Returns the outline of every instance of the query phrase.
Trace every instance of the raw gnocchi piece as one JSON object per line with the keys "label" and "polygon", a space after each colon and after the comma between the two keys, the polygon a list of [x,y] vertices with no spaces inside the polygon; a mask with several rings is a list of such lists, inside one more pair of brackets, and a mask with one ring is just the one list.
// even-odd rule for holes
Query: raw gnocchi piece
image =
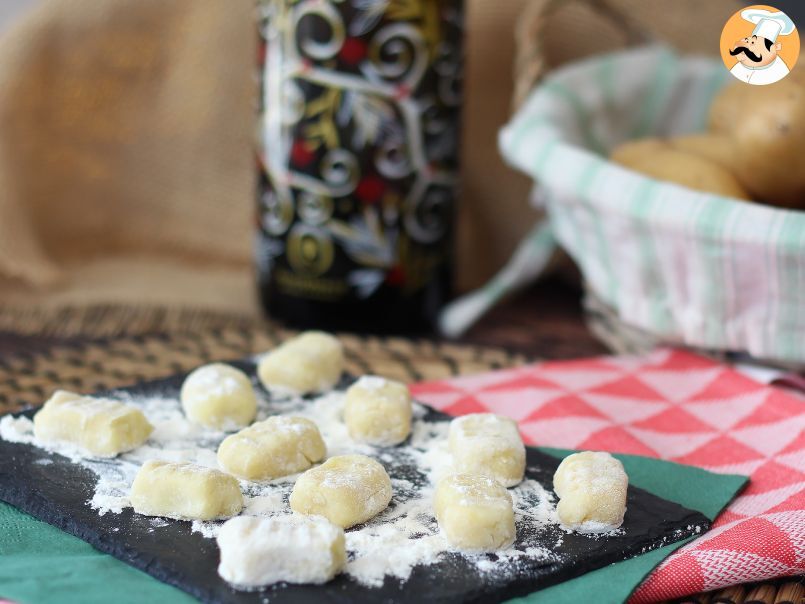
{"label": "raw gnocchi piece", "polygon": [[581,532],[604,532],[616,529],[622,524],[626,508],[628,477],[621,462],[605,452],[586,451],[568,456],[560,464],[554,476],[554,489],[560,499],[557,505],[557,513],[563,524],[574,530]]}
{"label": "raw gnocchi piece", "polygon": [[494,551],[508,548],[515,540],[515,526],[512,499],[506,488],[494,479],[487,476],[474,474],[455,474],[442,479],[438,484],[434,498],[434,510],[441,531],[451,545],[461,550],[476,551]]}
{"label": "raw gnocchi piece", "polygon": [[460,473],[482,474],[494,478],[504,486],[508,487],[516,485],[522,481],[525,469],[525,448],[519,433],[516,422],[506,417],[488,413],[466,415],[453,420],[450,425],[448,439],[449,449],[452,455],[455,469]]}
{"label": "raw gnocchi piece", "polygon": [[178,519],[208,520],[228,518],[239,514],[243,507],[243,500],[238,481],[234,477],[214,469],[186,462],[169,462],[157,460],[149,460],[140,469],[132,485],[130,499],[135,512],[148,516],[157,516]]}
{"label": "raw gnocchi piece", "polygon": [[153,431],[153,427],[142,412],[134,407],[109,399],[88,397],[66,391],[60,390],[55,392],[33,418],[35,438],[44,443],[67,443],[78,446],[92,455],[100,457],[113,457],[122,452],[129,451],[142,445]]}
{"label": "raw gnocchi piece", "polygon": [[392,494],[392,488],[390,478],[381,464],[371,458],[361,455],[344,455],[330,458],[325,463],[302,474],[295,484],[289,500],[291,509],[301,514],[322,516],[344,529],[367,521],[383,511],[389,504]]}
{"label": "raw gnocchi piece", "polygon": [[315,463],[322,460],[326,454],[326,447],[317,427],[312,421],[302,417],[272,416],[224,439],[217,452],[219,464],[226,471],[240,478],[255,481],[269,480],[303,471],[311,467]]}
{"label": "raw gnocchi piece", "polygon": [[307,331],[284,343],[264,356],[258,366],[258,376],[265,387],[270,390],[300,394],[316,393],[330,390],[339,380],[343,371],[344,363],[343,348],[338,339],[327,333],[316,331]]}
{"label": "raw gnocchi piece", "polygon": [[273,518],[246,516],[240,516],[229,520],[223,524],[217,537],[221,558],[218,573],[227,582],[240,589],[251,590],[282,581],[299,584],[321,584],[328,581],[341,571],[346,563],[345,539],[343,530],[320,516],[302,517],[293,515]]}
{"label": "raw gnocchi piece", "polygon": [[188,375],[182,386],[180,398],[183,409],[190,420],[207,428],[226,431],[240,428],[248,425],[256,416],[257,400],[251,382],[245,373],[234,367],[220,363],[212,363],[198,368]]}
{"label": "raw gnocchi piece", "polygon": [[412,405],[409,390],[405,384],[377,376],[363,376],[347,390],[344,412],[344,420],[350,435],[356,441],[379,446],[392,446],[400,443],[407,438],[411,430]]}

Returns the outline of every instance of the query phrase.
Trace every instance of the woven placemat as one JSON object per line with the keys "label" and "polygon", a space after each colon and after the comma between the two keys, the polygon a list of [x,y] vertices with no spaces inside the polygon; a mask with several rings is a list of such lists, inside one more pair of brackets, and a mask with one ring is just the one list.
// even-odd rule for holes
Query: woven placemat
{"label": "woven placemat", "polygon": [[[287,330],[267,327],[261,331],[248,328],[229,328],[183,333],[139,335],[82,343],[55,346],[39,353],[15,352],[0,359],[0,414],[42,404],[54,389],[62,388],[84,393],[124,386],[190,370],[201,364],[215,360],[232,360],[268,350],[295,333]],[[498,349],[387,337],[369,337],[341,334],[340,338],[344,345],[348,371],[354,374],[372,373],[407,382],[444,378],[454,375],[479,372],[513,366],[527,361],[526,357]]]}
{"label": "woven placemat", "polygon": [[273,331],[272,323],[262,318],[215,311],[207,309],[151,305],[103,304],[77,305],[61,305],[53,308],[34,306],[25,308],[0,304],[0,330],[22,335],[45,336],[64,338],[74,337],[83,338],[108,338],[155,333],[200,332],[209,330],[232,328],[261,330],[264,326]]}

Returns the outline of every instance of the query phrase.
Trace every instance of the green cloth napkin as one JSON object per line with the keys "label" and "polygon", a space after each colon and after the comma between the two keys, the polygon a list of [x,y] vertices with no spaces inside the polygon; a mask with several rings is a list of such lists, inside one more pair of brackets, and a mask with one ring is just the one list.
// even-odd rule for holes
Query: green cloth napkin
{"label": "green cloth napkin", "polygon": [[[96,550],[92,546],[45,523],[38,521],[6,504],[0,502],[0,596],[25,604],[124,604],[154,601],[163,604],[183,604],[196,601],[190,596]],[[749,480],[742,476],[714,474],[697,468],[637,456],[615,455],[623,462],[632,483],[660,496],[701,512],[712,520]],[[683,541],[601,569],[513,601],[522,604],[549,602],[555,604],[589,601],[594,593],[596,603],[623,602],[648,573],[667,556],[687,541]],[[562,457],[572,452],[558,449],[543,449],[546,453]]]}

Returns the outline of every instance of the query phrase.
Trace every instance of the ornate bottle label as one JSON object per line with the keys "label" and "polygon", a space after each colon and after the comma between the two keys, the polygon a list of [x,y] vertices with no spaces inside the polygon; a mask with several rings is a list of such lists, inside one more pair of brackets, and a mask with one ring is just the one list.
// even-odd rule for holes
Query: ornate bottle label
{"label": "ornate bottle label", "polygon": [[450,262],[457,176],[462,63],[462,16],[460,0],[261,0],[258,4],[261,37],[260,60],[259,180],[257,261],[262,280],[271,282],[272,290],[293,297],[323,301],[368,301],[382,292],[409,297],[445,273],[445,265]]}

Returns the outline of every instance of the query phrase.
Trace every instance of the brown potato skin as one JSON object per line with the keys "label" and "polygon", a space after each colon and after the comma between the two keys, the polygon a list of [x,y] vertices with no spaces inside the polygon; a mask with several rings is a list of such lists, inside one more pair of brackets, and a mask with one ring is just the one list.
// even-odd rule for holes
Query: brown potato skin
{"label": "brown potato skin", "polygon": [[765,86],[750,86],[737,82],[726,87],[715,98],[710,110],[709,127],[711,138],[694,139],[683,144],[697,147],[696,152],[728,162],[736,178],[755,198],[769,204],[784,207],[805,209],[805,68],[797,68],[781,81]]}
{"label": "brown potato skin", "polygon": [[742,200],[750,200],[751,197],[729,170],[714,160],[685,150],[674,148],[668,141],[660,139],[642,139],[624,143],[613,150],[611,160],[621,165],[651,177],[681,185],[695,190],[712,193]]}
{"label": "brown potato skin", "polygon": [[694,189],[791,209],[805,209],[805,66],[796,68],[783,80],[766,86],[752,86],[739,82],[726,86],[715,98],[710,108],[707,132],[663,139],[645,139],[627,142],[613,149],[611,159],[617,163],[657,179],[669,181]]}

